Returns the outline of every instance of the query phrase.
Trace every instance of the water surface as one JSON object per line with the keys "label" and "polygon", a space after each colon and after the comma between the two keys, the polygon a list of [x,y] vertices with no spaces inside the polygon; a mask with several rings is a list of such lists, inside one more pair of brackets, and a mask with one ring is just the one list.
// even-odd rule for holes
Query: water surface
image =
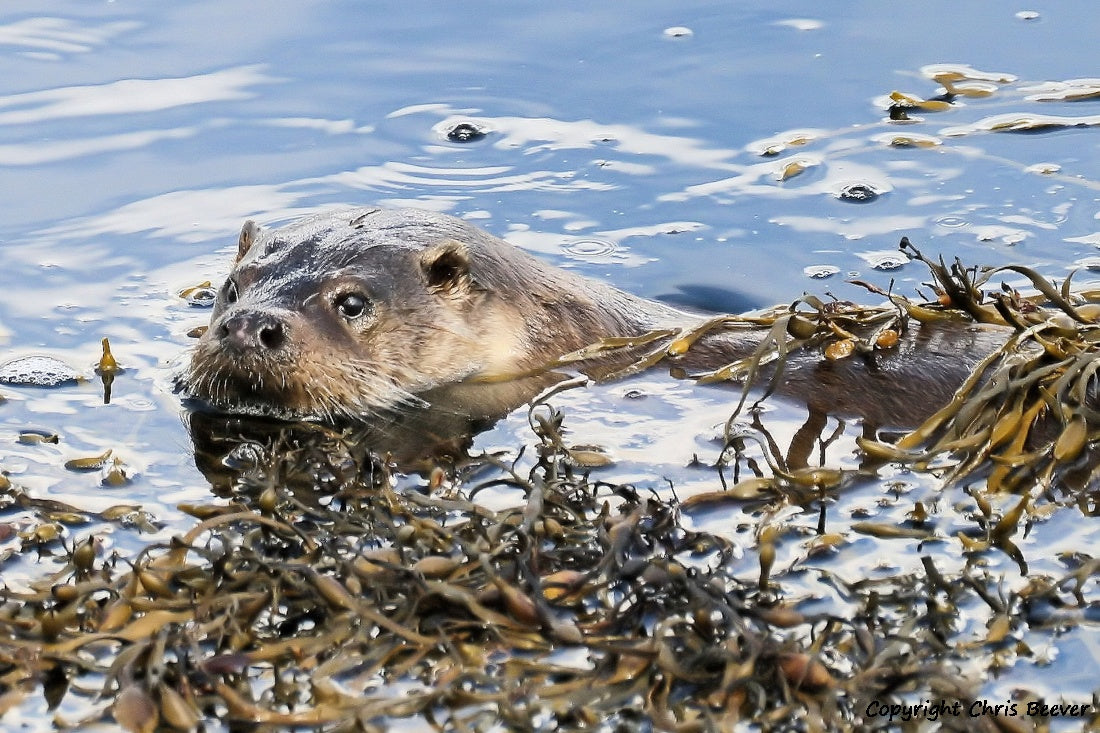
{"label": "water surface", "polygon": [[[322,207],[368,203],[437,209],[467,218],[542,257],[642,295],[714,310],[741,310],[792,301],[806,290],[856,300],[869,298],[849,277],[909,293],[928,277],[922,267],[896,258],[903,234],[927,252],[979,264],[1024,263],[1060,280],[1100,247],[1100,99],[1067,95],[1065,83],[1089,76],[1100,16],[1083,0],[1039,9],[958,0],[904,5],[858,2],[809,8],[803,3],[636,2],[630,5],[477,3],[229,2],[159,4],[55,2],[48,7],[16,0],[0,13],[0,355],[53,354],[90,376],[105,336],[125,368],[107,405],[95,381],[62,390],[4,387],[0,416],[0,467],[26,492],[96,510],[127,503],[145,511],[132,523],[100,526],[108,547],[136,548],[191,526],[176,504],[209,500],[209,486],[195,467],[170,379],[189,343],[186,333],[209,317],[177,296],[182,288],[224,277],[244,218],[275,224]],[[714,473],[684,469],[695,454],[715,460],[715,437],[729,411],[730,393],[656,378],[562,396],[577,441],[604,445],[617,459],[607,476],[666,492],[668,477],[683,494],[715,488]],[[982,695],[999,700],[1020,686],[1079,701],[1095,692],[1100,664],[1095,621],[1059,637],[1028,638],[1042,653],[1019,659],[984,684]],[[847,492],[830,512],[844,528],[856,516],[900,517],[915,501],[965,501],[926,476],[888,475]],[[1033,572],[1060,575],[1066,554],[1093,551],[1099,538],[1091,518],[1067,509],[1035,527],[1024,544]],[[914,543],[858,540],[828,560],[829,567],[852,578],[916,567]],[[895,90],[926,100],[944,91],[931,78],[944,68],[962,70],[985,95],[961,98],[946,111],[915,110],[908,124],[888,120],[888,95]],[[125,461],[132,480],[121,488],[103,487],[99,474],[66,471],[63,462],[109,449]],[[745,544],[746,573],[753,574],[753,519],[722,514],[697,520]],[[524,441],[526,419],[517,413],[481,439],[480,446],[513,449]],[[20,583],[44,571],[14,554],[4,564],[5,583]],[[483,127],[487,136],[470,144],[448,141],[447,130],[462,120]],[[1025,583],[1013,561],[993,555],[984,561],[1013,588]],[[800,591],[834,613],[845,613],[843,600],[809,582]],[[22,444],[15,439],[28,426],[58,433],[59,444]],[[950,539],[941,549],[945,573],[964,562]],[[854,185],[875,192],[873,200],[857,204],[838,195]],[[801,416],[776,407],[780,432],[793,433]],[[854,462],[850,440],[830,449],[834,465]],[[794,563],[804,548],[792,541],[782,547],[779,563]],[[30,512],[13,512],[4,520],[23,527],[35,522]],[[1070,90],[1096,91],[1096,80],[1070,83]],[[1036,129],[994,131],[1014,120]],[[1059,124],[1038,130],[1043,115]],[[1095,605],[1096,579],[1085,589]],[[625,398],[639,388],[648,400]]]}

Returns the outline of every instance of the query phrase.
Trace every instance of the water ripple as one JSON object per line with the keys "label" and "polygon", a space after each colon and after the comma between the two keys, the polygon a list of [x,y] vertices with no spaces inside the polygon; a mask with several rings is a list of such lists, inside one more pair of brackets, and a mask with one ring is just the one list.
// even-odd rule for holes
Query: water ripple
{"label": "water ripple", "polygon": [[64,118],[149,112],[202,103],[247,99],[255,96],[254,86],[277,82],[275,78],[261,73],[262,65],[247,65],[188,77],[156,79],[125,79],[105,84],[74,86],[0,96],[0,124],[8,125],[37,123]]}
{"label": "water ripple", "polygon": [[142,24],[135,21],[115,21],[92,27],[83,27],[70,19],[51,17],[29,18],[0,26],[0,46],[11,46],[21,50],[22,54],[38,58],[58,59],[64,54],[87,53],[105,44],[114,37],[141,28]]}

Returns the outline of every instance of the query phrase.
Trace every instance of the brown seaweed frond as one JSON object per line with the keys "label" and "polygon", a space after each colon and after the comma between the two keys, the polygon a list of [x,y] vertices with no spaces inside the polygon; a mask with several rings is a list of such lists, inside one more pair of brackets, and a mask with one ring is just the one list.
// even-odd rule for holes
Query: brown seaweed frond
{"label": "brown seaweed frond", "polygon": [[[979,269],[930,261],[904,238],[901,249],[928,266],[935,281],[930,285],[940,297],[940,306],[966,313],[973,321],[1011,326],[1016,330],[1001,348],[980,362],[951,400],[916,429],[892,444],[864,440],[861,447],[872,455],[920,466],[946,458],[953,464],[946,476],[948,484],[974,476],[984,476],[989,491],[1024,491],[1037,484],[1048,487],[1057,482],[1081,486],[1093,481],[1097,463],[1096,442],[1100,435],[1100,412],[1096,410],[1097,372],[1100,367],[1100,303],[1093,292],[1072,292],[1069,277],[1059,287],[1028,267],[1016,265]],[[1026,296],[1005,285],[992,292],[982,290],[996,274],[1011,272],[1024,276],[1038,293]]]}

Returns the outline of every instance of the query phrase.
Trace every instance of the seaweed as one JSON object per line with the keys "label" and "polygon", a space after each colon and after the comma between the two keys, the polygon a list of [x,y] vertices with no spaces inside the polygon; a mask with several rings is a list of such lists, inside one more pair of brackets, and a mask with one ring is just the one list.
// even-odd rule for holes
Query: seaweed
{"label": "seaweed", "polygon": [[[884,305],[868,306],[805,295],[788,305],[750,316],[723,315],[680,331],[659,330],[634,339],[607,339],[562,358],[564,364],[645,344],[650,350],[643,356],[603,377],[614,380],[686,354],[701,339],[728,331],[765,330],[753,353],[716,369],[691,375],[699,383],[735,382],[744,386],[727,426],[727,444],[744,437],[730,432],[757,385],[765,386],[750,409],[769,397],[782,380],[789,356],[805,350],[819,351],[825,359],[835,360],[892,349],[914,321],[990,324],[1011,328],[1002,347],[981,361],[950,401],[918,427],[896,441],[862,438],[861,447],[872,457],[927,468],[934,465],[945,472],[946,485],[982,475],[991,491],[1017,491],[1069,481],[1078,488],[1093,484],[1096,467],[1095,444],[1100,435],[1100,410],[1096,409],[1097,373],[1100,367],[1100,291],[1073,292],[1070,275],[1058,287],[1031,268],[1019,265],[980,268],[929,260],[904,236],[898,249],[929,268],[934,299],[911,299],[857,280],[852,282],[888,299]],[[997,289],[987,289],[994,275],[1009,272],[1024,276],[1037,292],[1027,296],[1003,284]]]}
{"label": "seaweed", "polygon": [[[513,460],[486,453],[405,478],[352,434],[302,425],[239,444],[227,457],[229,501],[180,507],[197,519],[190,529],[129,557],[103,551],[95,530],[65,545],[66,528],[92,515],[63,503],[30,497],[16,482],[5,480],[0,507],[16,507],[42,520],[23,535],[24,551],[60,554],[59,568],[21,587],[9,582],[0,592],[0,716],[40,692],[55,711],[65,699],[83,703],[54,714],[53,727],[67,731],[112,717],[124,730],[195,730],[221,720],[259,730],[383,731],[408,722],[438,730],[721,730],[750,721],[759,730],[837,730],[886,726],[885,712],[924,700],[964,713],[983,703],[979,663],[992,675],[1000,665],[1032,654],[1024,641],[1034,634],[1057,635],[1094,614],[1100,561],[1084,552],[1065,558],[1062,576],[1037,575],[1011,589],[978,560],[993,547],[1027,567],[1016,540],[1045,496],[1077,472],[1092,475],[1096,327],[1090,297],[1053,286],[1023,267],[1038,295],[984,291],[996,271],[930,261],[905,242],[905,252],[930,266],[936,298],[918,302],[886,292],[887,304],[870,308],[805,296],[790,307],[745,319],[726,317],[689,331],[656,335],[639,363],[654,363],[723,328],[765,328],[767,335],[754,355],[700,377],[774,384],[787,355],[809,346],[836,352],[887,349],[912,318],[988,319],[1015,329],[1003,348],[983,362],[953,400],[924,425],[894,442],[863,441],[868,466],[858,471],[784,464],[759,424],[747,430],[735,418],[747,405],[748,385],[728,424],[716,469],[740,466],[755,443],[765,462],[721,490],[679,500],[603,477],[599,453],[565,443],[567,416],[553,406],[553,389],[529,408],[530,442]],[[948,482],[964,482],[972,528],[957,535],[968,562],[950,570],[923,544],[941,539],[918,501],[905,524],[856,520],[849,531],[878,542],[913,542],[921,556],[917,570],[853,579],[810,559],[847,539],[825,528],[830,493],[874,473],[877,460],[940,472]],[[746,548],[687,520],[714,507],[752,507],[753,542]],[[791,590],[792,579],[807,573],[846,601],[852,613],[840,615]],[[819,512],[804,558],[789,559],[791,539],[808,533],[791,517]],[[102,522],[151,521],[133,506],[99,514]],[[480,501],[486,491],[515,497],[501,510]],[[961,608],[987,628],[958,624]],[[1095,698],[1082,724],[1099,723]],[[593,346],[601,352],[640,343]],[[1021,689],[1019,705],[1038,696]],[[742,552],[756,568],[746,573]]]}

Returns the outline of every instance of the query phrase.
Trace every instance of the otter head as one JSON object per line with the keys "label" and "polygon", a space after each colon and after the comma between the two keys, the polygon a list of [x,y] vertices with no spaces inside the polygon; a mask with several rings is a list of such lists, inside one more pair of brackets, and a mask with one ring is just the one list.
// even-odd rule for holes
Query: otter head
{"label": "otter head", "polygon": [[360,419],[402,406],[424,403],[422,397],[443,386],[514,369],[521,358],[524,336],[506,301],[481,284],[470,237],[492,239],[460,221],[428,212],[358,210],[315,217],[267,232],[248,221],[242,228],[235,265],[217,297],[209,328],[197,344],[184,382],[189,393],[223,410],[335,421]]}

